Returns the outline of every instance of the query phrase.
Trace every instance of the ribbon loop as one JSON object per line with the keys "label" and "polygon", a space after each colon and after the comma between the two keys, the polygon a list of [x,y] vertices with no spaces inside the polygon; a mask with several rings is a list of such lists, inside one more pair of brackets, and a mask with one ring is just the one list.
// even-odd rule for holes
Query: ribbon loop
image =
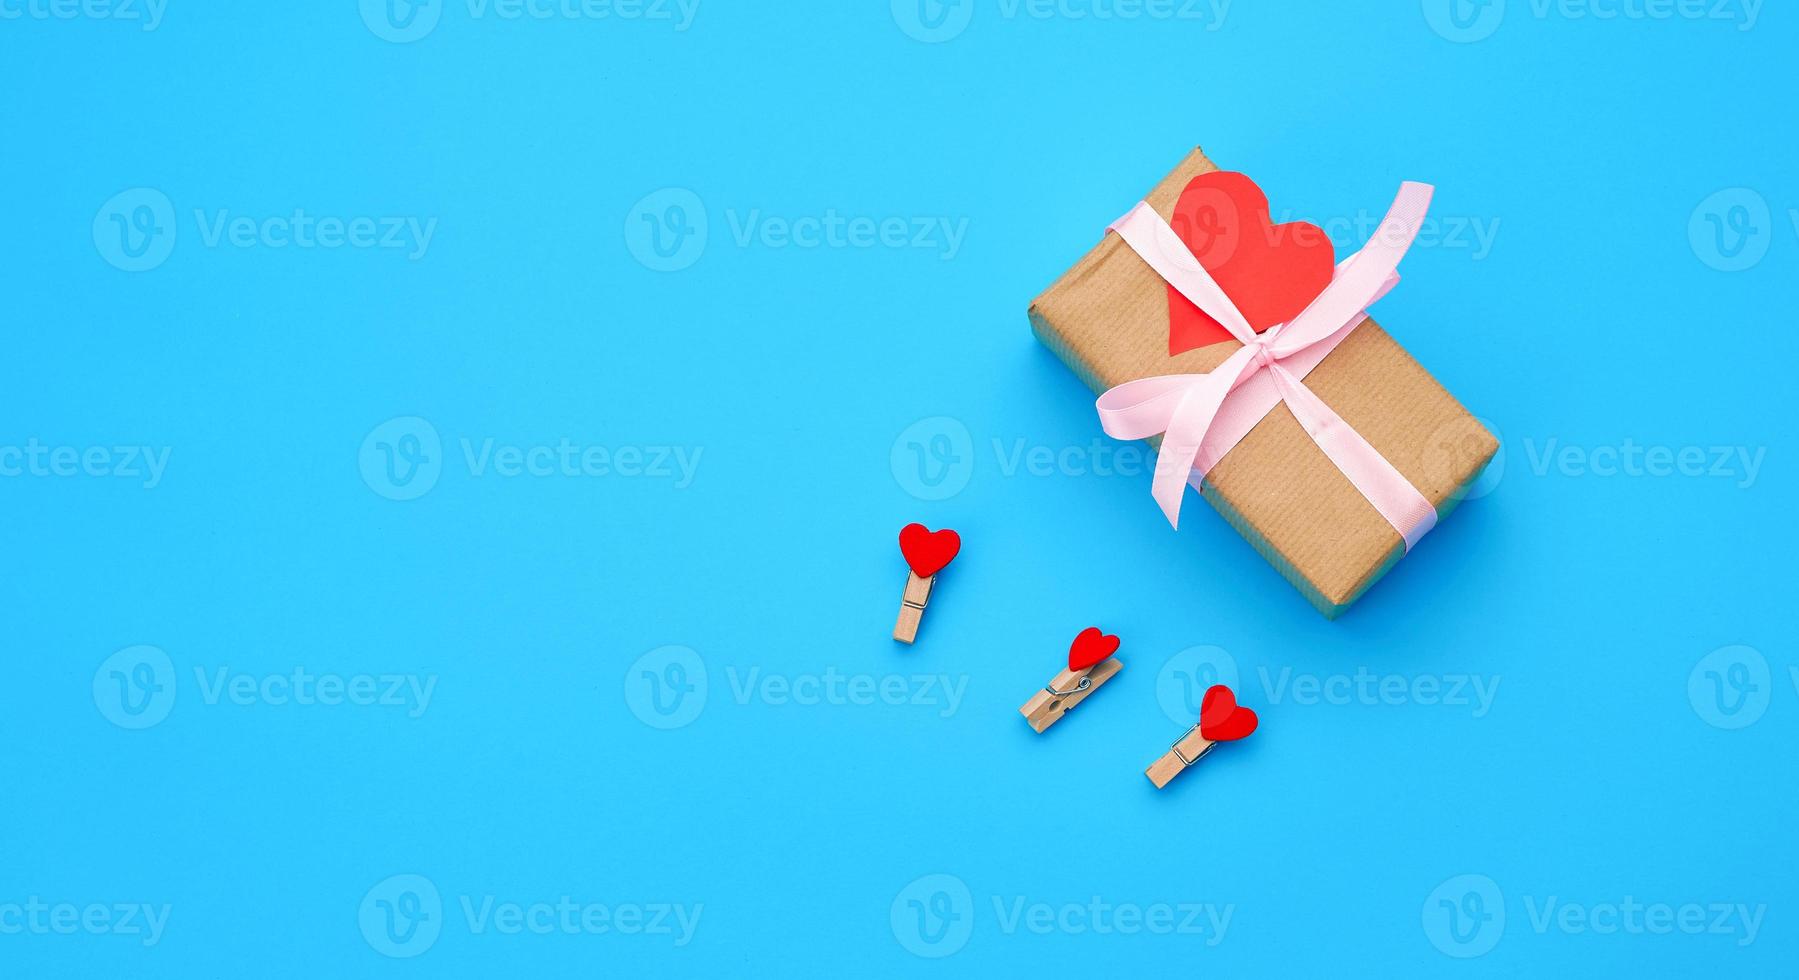
{"label": "ribbon loop", "polygon": [[1408,551],[1436,522],[1435,508],[1392,464],[1302,382],[1302,378],[1366,318],[1366,308],[1397,285],[1396,268],[1419,231],[1433,191],[1429,185],[1405,181],[1370,243],[1338,265],[1329,285],[1295,319],[1257,335],[1227,295],[1169,225],[1144,201],[1109,226],[1160,276],[1230,332],[1243,345],[1214,370],[1204,374],[1160,376],[1132,381],[1105,391],[1096,402],[1103,430],[1115,439],[1162,437],[1151,494],[1176,528],[1186,485],[1200,489],[1207,472],[1277,404],[1285,404],[1307,434],[1401,537]]}

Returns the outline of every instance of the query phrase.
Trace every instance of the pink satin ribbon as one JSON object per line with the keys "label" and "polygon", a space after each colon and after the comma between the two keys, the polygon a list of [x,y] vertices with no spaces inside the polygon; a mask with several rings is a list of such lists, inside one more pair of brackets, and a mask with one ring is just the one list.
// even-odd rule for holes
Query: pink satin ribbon
{"label": "pink satin ribbon", "polygon": [[1103,430],[1113,438],[1131,440],[1163,435],[1151,494],[1176,528],[1186,485],[1200,489],[1207,473],[1278,404],[1284,403],[1309,436],[1403,539],[1407,551],[1436,524],[1436,509],[1401,473],[1301,381],[1366,317],[1366,309],[1398,283],[1396,268],[1417,234],[1433,193],[1430,185],[1406,181],[1369,243],[1337,265],[1332,281],[1300,315],[1259,335],[1169,225],[1145,202],[1109,226],[1169,284],[1226,328],[1243,346],[1210,373],[1153,377],[1125,383],[1106,391],[1096,402]]}

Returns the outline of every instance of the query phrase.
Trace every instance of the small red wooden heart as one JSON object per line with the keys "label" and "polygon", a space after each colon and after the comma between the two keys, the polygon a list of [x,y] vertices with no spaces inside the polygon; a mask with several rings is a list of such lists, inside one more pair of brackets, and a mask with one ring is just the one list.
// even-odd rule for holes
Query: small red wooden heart
{"label": "small red wooden heart", "polygon": [[[1333,243],[1319,227],[1303,221],[1272,225],[1267,197],[1250,178],[1241,173],[1219,171],[1195,176],[1180,194],[1170,225],[1258,333],[1296,317],[1331,282],[1335,263]],[[1232,339],[1226,328],[1169,285],[1169,356]]]}
{"label": "small red wooden heart", "polygon": [[929,578],[944,568],[957,556],[960,546],[960,537],[954,530],[946,529],[931,533],[923,524],[912,523],[903,528],[899,536],[900,549],[912,571],[921,578]]}
{"label": "small red wooden heart", "polygon": [[1121,646],[1118,636],[1105,634],[1098,627],[1088,627],[1078,634],[1070,648],[1068,662],[1070,671],[1080,671],[1091,667],[1109,658]]}
{"label": "small red wooden heart", "polygon": [[1215,685],[1207,691],[1202,701],[1200,724],[1200,732],[1204,739],[1215,742],[1241,739],[1254,732],[1258,723],[1258,716],[1250,709],[1238,706],[1233,692],[1227,686]]}

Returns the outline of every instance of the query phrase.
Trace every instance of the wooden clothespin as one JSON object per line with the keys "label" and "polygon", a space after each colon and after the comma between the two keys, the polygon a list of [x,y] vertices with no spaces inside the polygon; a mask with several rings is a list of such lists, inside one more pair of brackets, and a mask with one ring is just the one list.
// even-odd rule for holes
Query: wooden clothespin
{"label": "wooden clothespin", "polygon": [[1200,721],[1146,770],[1146,775],[1158,789],[1165,787],[1174,777],[1208,753],[1220,742],[1242,739],[1255,731],[1258,723],[1257,715],[1250,709],[1238,706],[1233,692],[1225,685],[1215,685],[1207,691],[1202,701]]}
{"label": "wooden clothespin", "polygon": [[1112,655],[1120,645],[1119,637],[1105,634],[1098,627],[1089,627],[1077,635],[1070,648],[1067,669],[1059,673],[1041,690],[1037,692],[1019,709],[1035,732],[1043,732],[1122,669],[1123,663]]}
{"label": "wooden clothespin", "polygon": [[894,640],[909,644],[914,641],[937,574],[957,556],[961,541],[956,531],[947,529],[931,532],[923,524],[913,523],[903,528],[899,536],[900,547],[910,570],[902,597],[902,605],[893,633]]}

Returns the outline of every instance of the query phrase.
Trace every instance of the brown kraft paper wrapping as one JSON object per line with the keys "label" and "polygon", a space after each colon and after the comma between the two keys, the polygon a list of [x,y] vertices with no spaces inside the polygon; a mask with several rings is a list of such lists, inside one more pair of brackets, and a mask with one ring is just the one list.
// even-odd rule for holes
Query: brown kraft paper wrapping
{"label": "brown kraft paper wrapping", "polygon": [[[1283,403],[1278,405],[1208,474],[1203,496],[1328,618],[1339,615],[1405,553],[1402,538],[1313,443]],[[1445,517],[1497,450],[1497,440],[1370,317],[1361,324],[1305,378],[1303,382],[1392,463]],[[1164,281],[1115,234],[1109,234],[1030,305],[1034,333],[1096,393],[1141,377],[1208,372],[1241,346],[1235,339],[1172,356],[1167,353],[1169,316]],[[1144,198],[1167,221],[1182,189],[1193,176],[1219,169],[1197,148]],[[1154,509],[1146,486],[1137,505]]]}

